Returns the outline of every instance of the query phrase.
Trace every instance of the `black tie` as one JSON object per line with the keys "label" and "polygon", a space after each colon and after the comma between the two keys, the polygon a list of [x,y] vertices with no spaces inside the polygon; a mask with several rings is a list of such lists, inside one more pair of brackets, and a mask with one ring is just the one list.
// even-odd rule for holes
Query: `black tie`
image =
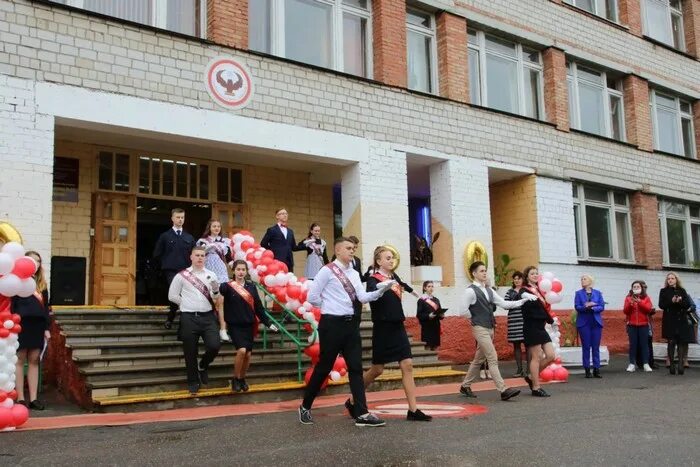
{"label": "black tie", "polygon": [[181,231],[179,230],[176,231],[178,237],[179,236],[181,235]]}

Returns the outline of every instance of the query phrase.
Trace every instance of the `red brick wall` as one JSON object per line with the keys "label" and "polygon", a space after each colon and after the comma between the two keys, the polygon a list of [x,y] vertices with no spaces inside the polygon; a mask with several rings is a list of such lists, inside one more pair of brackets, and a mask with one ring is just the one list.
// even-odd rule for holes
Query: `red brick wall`
{"label": "red brick wall", "polygon": [[248,0],[207,0],[207,38],[212,41],[224,45],[244,49],[248,48]]}
{"label": "red brick wall", "polygon": [[445,97],[462,102],[469,102],[468,59],[467,34],[467,23],[465,18],[443,12],[437,16],[437,39],[440,94]]}
{"label": "red brick wall", "polygon": [[406,0],[372,0],[372,11],[374,79],[387,84],[403,87],[407,87],[406,17]]}
{"label": "red brick wall", "polygon": [[649,101],[649,86],[646,80],[635,75],[628,75],[623,82],[623,87],[626,133],[628,142],[637,145],[640,150],[649,151],[653,151],[653,143],[652,128]]}
{"label": "red brick wall", "polygon": [[641,0],[618,0],[619,16],[621,23],[628,26],[630,33],[634,34],[638,36],[642,36],[642,29]]}
{"label": "red brick wall", "polygon": [[565,131],[569,131],[570,124],[568,110],[568,95],[566,75],[566,61],[564,51],[551,47],[544,51],[543,55],[544,69],[544,86],[545,108],[548,121],[556,125],[558,129]]}
{"label": "red brick wall", "polygon": [[651,269],[662,269],[662,261],[661,238],[658,219],[658,204],[656,196],[640,192],[636,192],[630,197],[631,211],[631,219],[634,249],[636,262],[644,265]]}
{"label": "red brick wall", "polygon": [[696,57],[700,57],[700,1],[696,0],[683,0],[682,5],[685,39],[686,49],[688,53]]}

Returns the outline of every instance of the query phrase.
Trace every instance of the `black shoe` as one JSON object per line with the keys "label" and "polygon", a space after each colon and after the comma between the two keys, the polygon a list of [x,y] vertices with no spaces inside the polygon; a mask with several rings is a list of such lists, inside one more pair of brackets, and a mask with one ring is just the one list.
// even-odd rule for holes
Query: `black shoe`
{"label": "black shoe", "polygon": [[661,367],[657,364],[652,362],[650,365],[651,368],[654,369],[658,369]]}
{"label": "black shoe", "polygon": [[354,405],[349,398],[345,401],[344,405],[349,414],[350,417],[354,419],[355,419],[354,412]]}
{"label": "black shoe", "polygon": [[531,391],[533,387],[533,383],[530,377],[529,376],[525,376],[524,379],[525,381],[528,385],[530,389]]}
{"label": "black shoe", "polygon": [[676,373],[676,367],[675,363],[671,363],[669,367],[671,369],[669,370],[671,375],[675,375]]}
{"label": "black shoe", "polygon": [[502,401],[506,401],[520,394],[521,391],[519,389],[511,388],[506,388],[501,394],[501,399]]}
{"label": "black shoe", "polygon": [[355,426],[362,427],[376,427],[385,426],[386,422],[375,415],[371,413],[369,413],[355,419]]}
{"label": "black shoe", "polygon": [[471,389],[470,387],[460,386],[460,388],[459,393],[469,398],[477,398],[477,397]]}
{"label": "black shoe", "polygon": [[419,409],[416,409],[415,413],[409,410],[408,409],[406,419],[409,421],[432,421],[433,417],[424,413]]}
{"label": "black shoe", "polygon": [[200,389],[201,387],[202,386],[198,383],[188,383],[188,389],[191,395],[196,395]]}
{"label": "black shoe", "polygon": [[592,376],[590,368],[585,368],[585,378],[592,378]]}
{"label": "black shoe", "polygon": [[30,401],[29,408],[31,409],[38,410],[40,411],[45,410],[45,406],[42,402],[37,399],[31,402]]}
{"label": "black shoe", "polygon": [[302,406],[300,405],[298,409],[298,412],[299,422],[306,425],[309,425],[314,423],[311,413],[310,409],[306,409]]}
{"label": "black shoe", "polygon": [[207,368],[201,369],[203,368],[199,367],[198,370],[199,377],[201,384],[207,385],[209,382],[208,374],[208,370]]}
{"label": "black shoe", "polygon": [[173,321],[169,320],[166,320],[164,324],[164,328],[169,330],[171,329],[173,325]]}
{"label": "black shoe", "polygon": [[237,378],[234,377],[231,381],[231,385],[233,393],[234,392],[241,392],[242,390],[241,384],[241,380]]}
{"label": "black shoe", "polygon": [[677,373],[679,375],[684,375],[685,370],[684,366],[679,364],[678,366]]}
{"label": "black shoe", "polygon": [[241,388],[241,389],[243,392],[247,392],[249,390],[249,386],[248,385],[244,378],[240,380]]}
{"label": "black shoe", "polygon": [[532,390],[531,394],[535,397],[550,397],[550,394],[545,391],[541,388],[540,388],[536,390]]}
{"label": "black shoe", "polygon": [[601,379],[602,377],[600,373],[600,369],[598,368],[594,368],[593,371],[593,377],[596,378]]}
{"label": "black shoe", "polygon": [[28,408],[29,408],[29,404],[24,400],[19,400],[18,399],[17,404],[22,405]]}

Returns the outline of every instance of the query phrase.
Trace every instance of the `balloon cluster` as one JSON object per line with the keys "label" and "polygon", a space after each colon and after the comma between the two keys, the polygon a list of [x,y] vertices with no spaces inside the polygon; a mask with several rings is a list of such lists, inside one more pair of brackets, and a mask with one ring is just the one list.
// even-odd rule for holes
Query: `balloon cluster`
{"label": "balloon cluster", "polygon": [[[553,324],[547,325],[547,330],[551,339],[555,354],[555,361],[542,370],[539,377],[543,381],[557,381],[564,382],[568,380],[568,370],[561,365],[560,350],[560,341],[561,333],[559,329],[559,320],[549,306],[548,311],[553,319]],[[544,297],[547,303],[551,305],[561,302],[563,298],[561,293],[563,289],[563,284],[550,272],[545,272],[538,277],[538,287],[540,291],[544,293]]]}
{"label": "balloon cluster", "polygon": [[[255,282],[260,284],[280,303],[307,322],[304,327],[309,334],[308,339],[309,346],[305,348],[304,353],[312,359],[312,366],[307,372],[305,379],[307,383],[312,371],[318,360],[320,352],[317,327],[321,317],[321,310],[307,302],[307,296],[310,283],[306,278],[299,278],[289,271],[286,264],[274,258],[273,252],[262,247],[256,243],[251,233],[247,231],[241,231],[231,236],[231,245],[234,259],[246,261],[251,279]],[[329,380],[337,381],[347,373],[347,367],[343,358],[339,356],[324,386]],[[272,298],[267,298],[268,306],[272,306]]]}
{"label": "balloon cluster", "polygon": [[23,405],[15,403],[17,396],[15,389],[15,383],[16,379],[15,370],[18,359],[16,353],[19,346],[18,336],[21,331],[21,319],[19,315],[12,313],[10,305],[10,297],[17,295],[27,297],[33,294],[36,289],[36,283],[32,277],[36,271],[38,265],[32,258],[25,256],[25,249],[20,243],[10,242],[3,246],[0,252],[0,431],[13,430],[26,422],[29,416],[28,409]]}

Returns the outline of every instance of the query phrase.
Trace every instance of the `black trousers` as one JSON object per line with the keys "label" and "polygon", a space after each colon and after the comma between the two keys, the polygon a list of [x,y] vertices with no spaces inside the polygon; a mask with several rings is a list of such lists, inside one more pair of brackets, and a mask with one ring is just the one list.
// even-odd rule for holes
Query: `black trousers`
{"label": "black trousers", "polygon": [[[178,273],[180,271],[168,270],[163,270],[163,274],[164,274],[167,285],[166,291],[166,295],[172,282],[174,278]],[[174,321],[178,307],[177,303],[169,302],[169,308],[170,306],[169,312],[167,316],[167,320],[171,322]]]}
{"label": "black trousers", "polygon": [[186,366],[188,384],[199,382],[198,365],[198,343],[200,336],[204,340],[205,352],[201,359],[200,366],[205,370],[218,354],[221,346],[218,321],[214,312],[210,311],[205,313],[199,312],[195,313],[187,312],[181,312],[180,325],[180,335],[183,345],[183,349]]}
{"label": "black trousers", "polygon": [[363,378],[362,357],[362,344],[359,327],[360,320],[353,317],[349,319],[327,315],[323,315],[318,326],[318,335],[320,342],[320,357],[306,388],[302,404],[304,408],[310,409],[321,388],[324,381],[328,376],[339,353],[341,352],[347,364],[351,391],[354,402],[354,412],[353,416],[358,417],[368,412]]}

